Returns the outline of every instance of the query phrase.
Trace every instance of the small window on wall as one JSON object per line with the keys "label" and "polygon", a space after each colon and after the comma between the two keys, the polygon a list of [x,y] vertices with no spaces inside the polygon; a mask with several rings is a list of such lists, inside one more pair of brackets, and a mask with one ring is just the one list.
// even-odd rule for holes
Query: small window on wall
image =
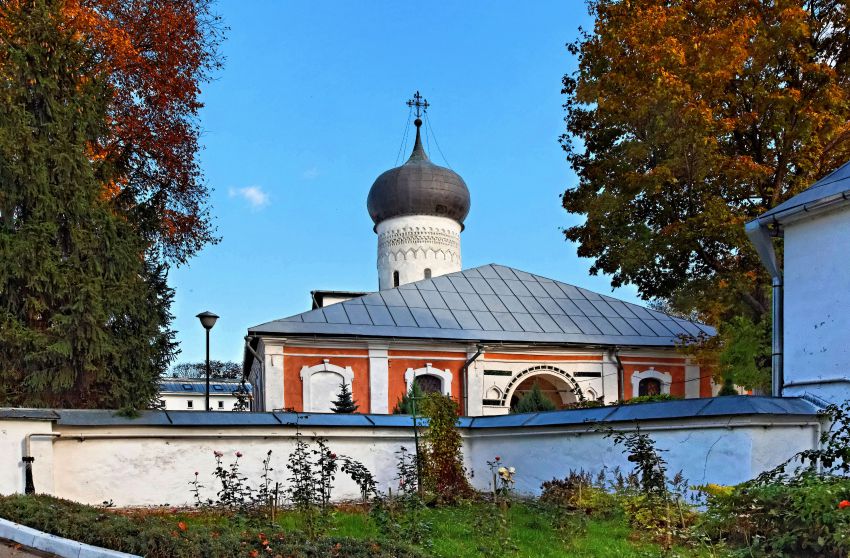
{"label": "small window on wall", "polygon": [[652,396],[661,394],[661,383],[658,379],[650,378],[646,378],[641,380],[639,384],[638,395],[641,396]]}
{"label": "small window on wall", "polygon": [[430,268],[426,268],[424,271],[424,278],[427,279],[431,279],[432,275],[431,270]]}
{"label": "small window on wall", "polygon": [[442,393],[442,381],[439,377],[432,375],[421,375],[414,378],[414,383],[419,387],[423,394],[436,393]]}
{"label": "small window on wall", "polygon": [[224,402],[222,401],[218,401],[218,407],[219,409],[223,409],[224,407]]}
{"label": "small window on wall", "polygon": [[193,407],[193,401],[189,400],[187,402],[187,407],[188,409],[192,409]]}
{"label": "small window on wall", "polygon": [[400,282],[399,276],[399,272],[394,270],[393,275],[393,287],[398,287]]}

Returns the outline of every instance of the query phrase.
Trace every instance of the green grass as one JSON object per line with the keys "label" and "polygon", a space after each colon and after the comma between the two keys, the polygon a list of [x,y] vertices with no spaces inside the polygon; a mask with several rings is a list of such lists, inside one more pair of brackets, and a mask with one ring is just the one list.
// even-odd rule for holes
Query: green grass
{"label": "green grass", "polygon": [[[693,549],[676,549],[666,556],[659,545],[638,541],[622,516],[606,519],[590,518],[584,531],[576,533],[568,528],[558,531],[550,518],[532,504],[516,503],[508,510],[509,539],[516,548],[515,553],[503,552],[505,557],[514,556],[520,558],[641,558],[667,556],[708,557]],[[488,537],[497,537],[495,531],[483,526],[480,516],[493,513],[484,507],[493,505],[479,503],[429,509],[424,512],[424,520],[432,525],[430,545],[423,550],[439,558],[482,558],[480,548],[488,542]],[[381,534],[366,512],[339,511],[333,514],[329,535],[336,537],[349,537],[357,539],[379,539]],[[277,521],[285,531],[299,529],[299,520],[294,513],[285,512]]]}

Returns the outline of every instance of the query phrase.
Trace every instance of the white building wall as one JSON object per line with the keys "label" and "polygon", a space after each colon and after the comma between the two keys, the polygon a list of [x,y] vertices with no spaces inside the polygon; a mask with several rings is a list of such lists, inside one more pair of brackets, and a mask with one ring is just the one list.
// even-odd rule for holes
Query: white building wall
{"label": "white building wall", "polygon": [[[205,404],[205,395],[192,392],[190,393],[161,393],[159,397],[164,404],[163,410],[192,410],[203,411]],[[237,402],[237,398],[231,394],[224,395],[211,391],[210,396],[210,406],[212,411],[232,411]],[[232,388],[236,389],[237,385]]]}
{"label": "white building wall", "polygon": [[850,344],[847,339],[850,328],[850,206],[836,211],[817,215],[785,225],[784,250],[784,301],[785,395],[791,396],[811,393],[829,401],[838,402],[850,399]]}
{"label": "white building wall", "polygon": [[425,269],[430,269],[432,278],[461,270],[460,224],[449,218],[423,215],[397,217],[383,221],[376,226],[378,238],[377,266],[379,278],[379,289],[383,290],[395,287],[393,279],[394,271],[399,273],[399,285],[425,279]]}

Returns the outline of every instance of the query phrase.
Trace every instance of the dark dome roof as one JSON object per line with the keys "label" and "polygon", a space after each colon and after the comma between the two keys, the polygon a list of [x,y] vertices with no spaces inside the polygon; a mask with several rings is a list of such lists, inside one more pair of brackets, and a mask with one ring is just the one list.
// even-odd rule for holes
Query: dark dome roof
{"label": "dark dome roof", "polygon": [[368,212],[375,224],[394,217],[409,215],[431,215],[451,218],[462,225],[470,209],[470,196],[467,186],[461,177],[452,170],[436,165],[430,161],[422,146],[419,130],[421,123],[417,118],[417,134],[413,151],[407,162],[400,166],[386,171],[377,178],[370,190],[367,201]]}

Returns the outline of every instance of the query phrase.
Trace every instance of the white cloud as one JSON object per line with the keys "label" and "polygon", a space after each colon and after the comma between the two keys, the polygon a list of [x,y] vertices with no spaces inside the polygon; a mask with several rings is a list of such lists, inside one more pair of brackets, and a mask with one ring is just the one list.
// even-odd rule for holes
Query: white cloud
{"label": "white cloud", "polygon": [[240,197],[246,201],[254,209],[260,209],[269,204],[270,200],[269,195],[259,186],[247,186],[249,187],[235,188],[229,188],[229,197]]}
{"label": "white cloud", "polygon": [[303,171],[301,175],[302,179],[307,180],[312,180],[318,177],[320,173],[319,169],[315,166],[311,166],[313,167],[308,168]]}

